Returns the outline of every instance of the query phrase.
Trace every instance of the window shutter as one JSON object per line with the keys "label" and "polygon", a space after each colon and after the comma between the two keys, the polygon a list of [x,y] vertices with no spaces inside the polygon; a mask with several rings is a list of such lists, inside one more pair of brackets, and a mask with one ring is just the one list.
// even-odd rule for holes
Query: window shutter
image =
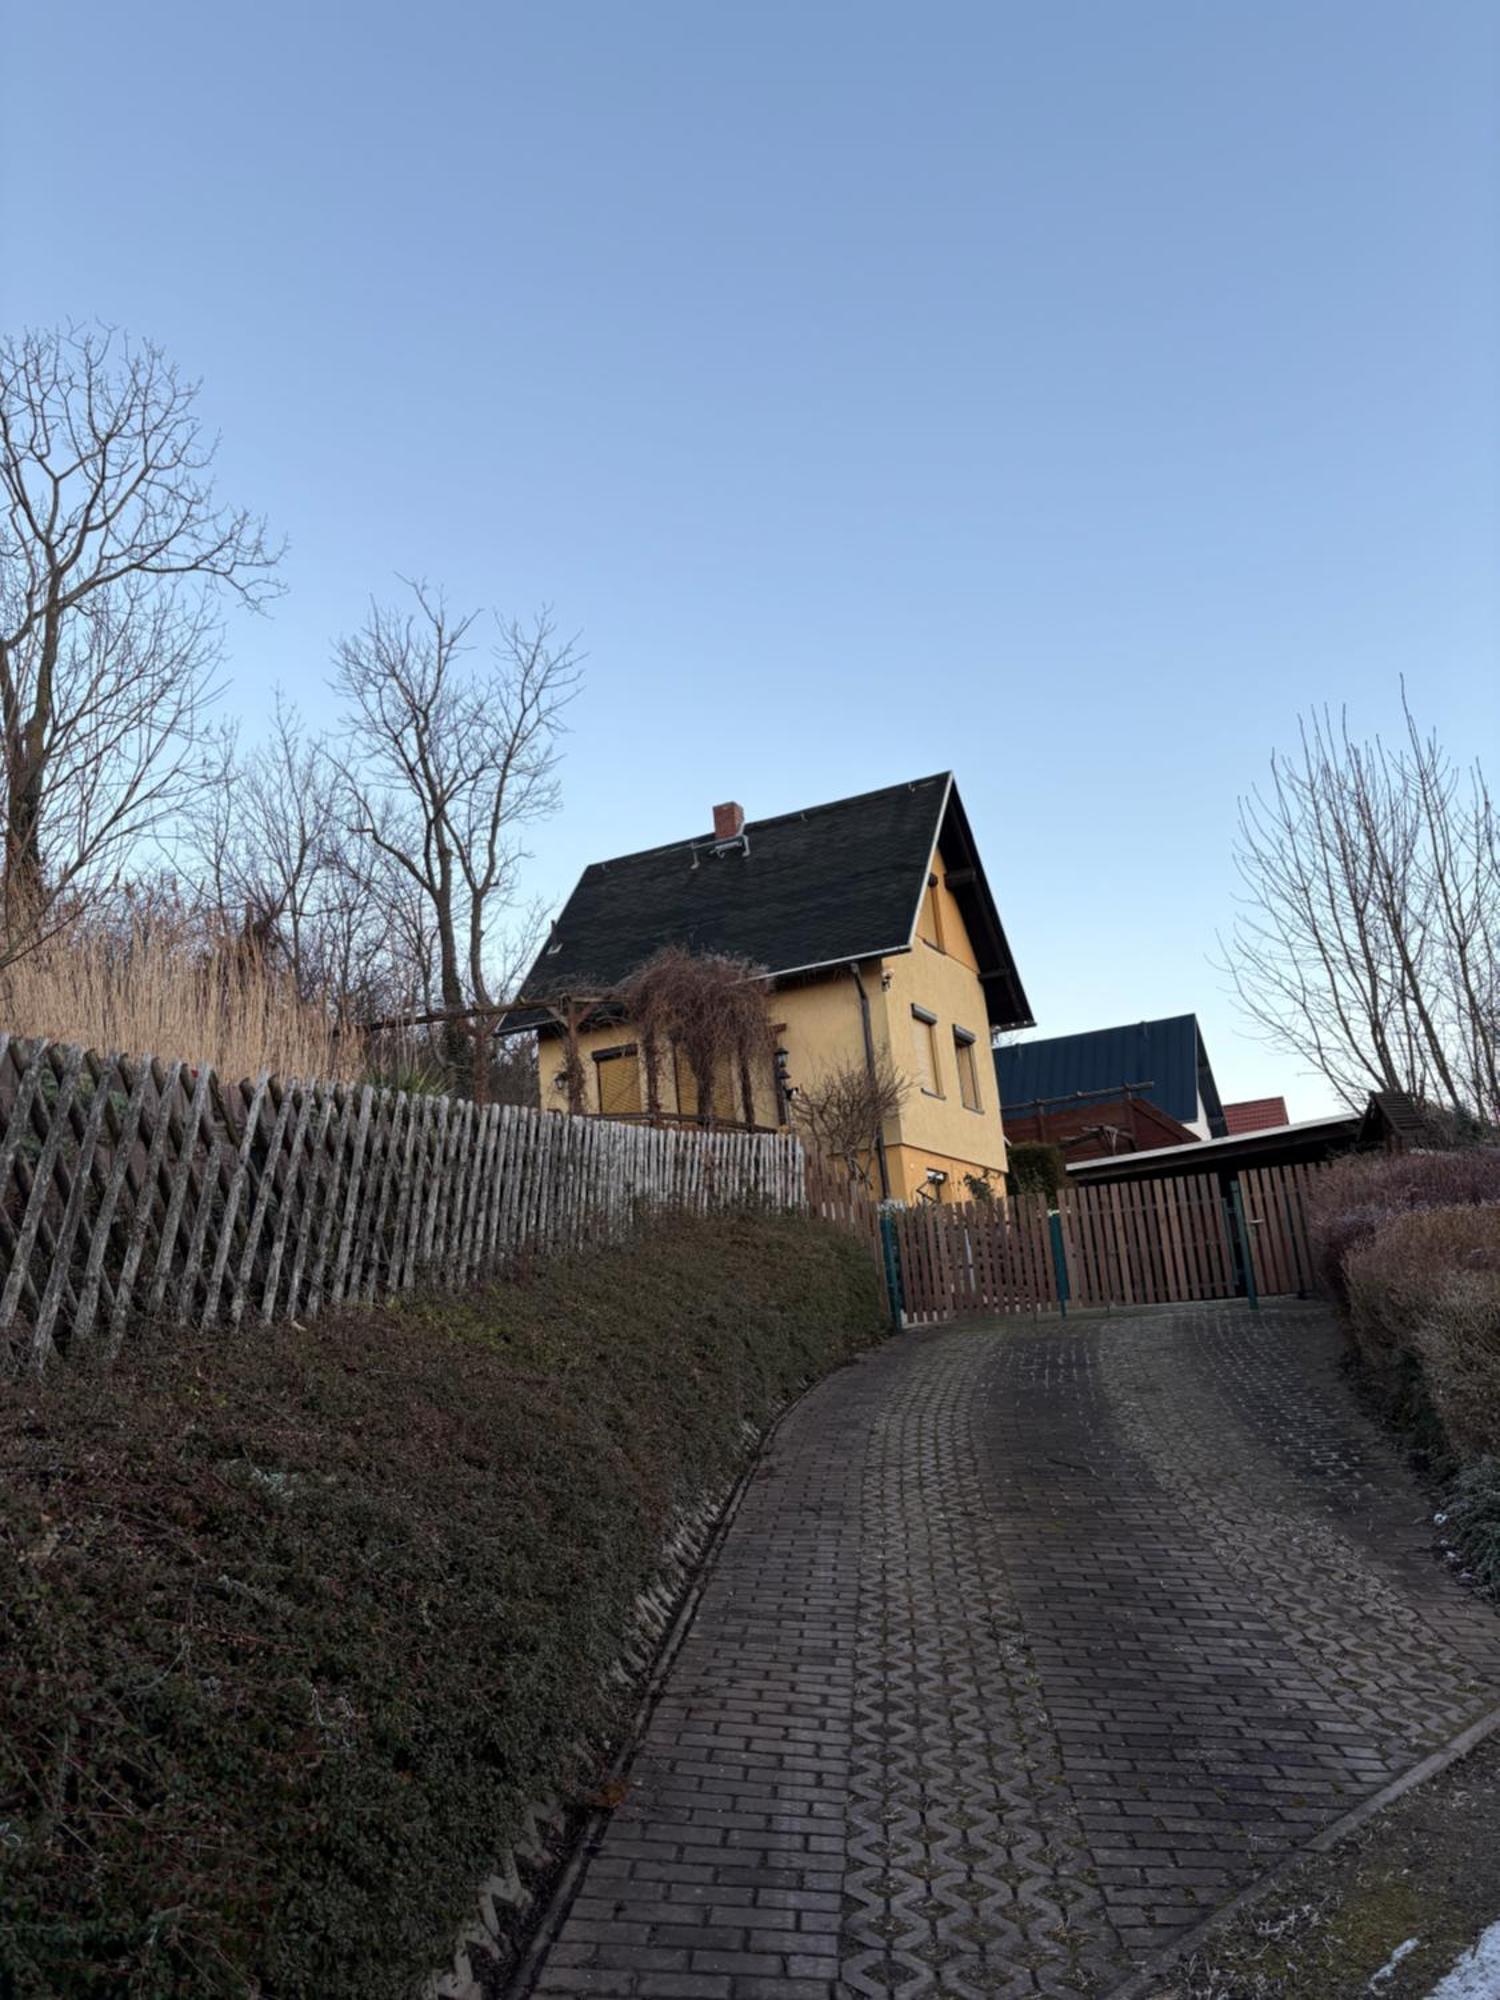
{"label": "window shutter", "polygon": [[913,1008],[913,1032],[918,1086],[932,1094],[937,1094],[938,1085],[932,1020]]}
{"label": "window shutter", "polygon": [[621,1116],[640,1113],[642,1109],[641,1077],[637,1050],[631,1048],[601,1052],[595,1059],[598,1078],[600,1109],[603,1115]]}
{"label": "window shutter", "polygon": [[714,1101],[713,1108],[715,1117],[720,1120],[737,1122],[744,1116],[738,1082],[738,1065],[730,1060],[715,1077]]}
{"label": "window shutter", "polygon": [[674,1052],[674,1071],[676,1087],[677,1108],[680,1116],[695,1117],[698,1111],[696,1082],[691,1067],[680,1049]]}
{"label": "window shutter", "polygon": [[959,1080],[961,1101],[966,1108],[977,1111],[981,1109],[974,1037],[966,1031],[954,1028],[955,1057]]}

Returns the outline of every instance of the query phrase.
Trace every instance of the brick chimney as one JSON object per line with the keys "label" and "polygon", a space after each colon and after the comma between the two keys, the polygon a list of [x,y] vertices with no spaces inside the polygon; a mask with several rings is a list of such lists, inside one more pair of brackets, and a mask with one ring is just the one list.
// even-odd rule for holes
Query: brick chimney
{"label": "brick chimney", "polygon": [[744,824],[744,810],[738,803],[730,802],[713,806],[714,837],[716,841],[729,841],[740,835]]}

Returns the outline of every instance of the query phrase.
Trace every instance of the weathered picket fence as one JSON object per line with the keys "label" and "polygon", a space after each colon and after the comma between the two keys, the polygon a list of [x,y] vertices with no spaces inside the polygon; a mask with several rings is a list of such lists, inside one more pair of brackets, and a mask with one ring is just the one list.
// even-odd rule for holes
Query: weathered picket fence
{"label": "weathered picket fence", "polygon": [[306,1319],[341,1302],[366,1302],[418,1285],[455,1289],[503,1271],[521,1255],[570,1249],[624,1237],[644,1211],[806,1207],[804,1152],[795,1138],[744,1132],[665,1130],[370,1087],[261,1078],[235,1086],[180,1061],[132,1060],[0,1035],[0,1354],[41,1366],[61,1351],[114,1353],[134,1318],[235,1326],[249,1320]]}

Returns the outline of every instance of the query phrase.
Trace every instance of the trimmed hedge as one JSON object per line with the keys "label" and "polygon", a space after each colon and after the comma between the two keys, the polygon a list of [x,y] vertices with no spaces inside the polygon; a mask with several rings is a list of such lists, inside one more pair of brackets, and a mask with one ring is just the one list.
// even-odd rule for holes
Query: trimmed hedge
{"label": "trimmed hedge", "polygon": [[1347,1323],[1360,1358],[1394,1413],[1420,1425],[1428,1402],[1453,1456],[1461,1462],[1500,1449],[1500,1206],[1422,1209],[1395,1217],[1346,1257]]}
{"label": "trimmed hedge", "polygon": [[789,1395],[877,1338],[884,1319],[869,1255],[850,1239],[813,1222],[726,1219],[661,1228],[629,1247],[545,1265],[533,1278],[474,1294],[226,1336],[163,1335],[140,1344],[104,1378],[78,1371],[0,1388],[0,1993],[24,2000],[166,2000],[166,1996],[398,1996],[445,1958],[482,1878],[518,1830],[522,1808],[568,1775],[569,1745],[617,1732],[623,1713],[603,1682],[671,1514],[733,1476],[747,1439]]}
{"label": "trimmed hedge", "polygon": [[1348,1303],[1344,1269],[1351,1254],[1397,1217],[1408,1212],[1500,1202],[1500,1147],[1476,1147],[1457,1151],[1351,1155],[1334,1163],[1316,1184],[1309,1204],[1309,1231],[1320,1278],[1326,1293],[1341,1304]]}

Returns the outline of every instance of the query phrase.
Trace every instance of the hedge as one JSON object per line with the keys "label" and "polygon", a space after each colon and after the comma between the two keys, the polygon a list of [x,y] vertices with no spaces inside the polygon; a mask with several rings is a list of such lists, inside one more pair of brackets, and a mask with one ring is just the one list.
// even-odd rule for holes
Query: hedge
{"label": "hedge", "polygon": [[798,1389],[875,1339],[883,1319],[868,1253],[821,1224],[771,1219],[671,1225],[629,1247],[560,1262],[486,1292],[226,1336],[153,1335],[102,1377],[78,1372],[0,1387],[0,1993],[22,2000],[166,2000],[166,1996],[398,1996],[447,1956],[482,1879],[518,1830],[523,1808],[568,1775],[570,1744],[609,1741],[624,1714],[605,1677],[672,1512],[727,1482],[743,1459],[746,1436]]}
{"label": "hedge", "polygon": [[1430,1404],[1452,1457],[1462,1462],[1500,1448],[1500,1205],[1417,1210],[1396,1217],[1347,1255],[1345,1274],[1349,1327],[1361,1360],[1395,1412],[1420,1419],[1423,1399]]}
{"label": "hedge", "polygon": [[1346,1303],[1345,1270],[1350,1255],[1389,1223],[1407,1212],[1500,1202],[1500,1148],[1489,1146],[1454,1151],[1351,1155],[1334,1163],[1315,1185],[1309,1205],[1309,1232],[1322,1286],[1336,1302]]}

